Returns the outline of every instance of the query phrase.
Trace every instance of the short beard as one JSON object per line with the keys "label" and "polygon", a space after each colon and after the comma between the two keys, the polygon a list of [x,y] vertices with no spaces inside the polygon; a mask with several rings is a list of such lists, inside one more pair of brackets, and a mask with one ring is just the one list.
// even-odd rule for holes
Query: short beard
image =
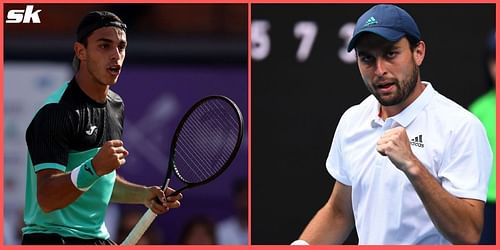
{"label": "short beard", "polygon": [[390,106],[397,105],[405,101],[415,89],[418,79],[419,70],[417,65],[414,62],[414,66],[412,72],[409,78],[405,81],[397,83],[397,89],[396,96],[391,99],[384,99],[379,95],[377,93],[372,87],[368,87],[368,90],[375,96],[379,103],[383,106]]}

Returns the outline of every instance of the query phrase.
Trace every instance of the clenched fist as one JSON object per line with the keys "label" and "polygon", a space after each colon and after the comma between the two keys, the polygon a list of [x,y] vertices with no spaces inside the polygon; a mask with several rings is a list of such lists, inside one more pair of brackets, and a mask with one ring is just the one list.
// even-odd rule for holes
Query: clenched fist
{"label": "clenched fist", "polygon": [[405,172],[407,171],[409,167],[413,165],[414,162],[418,160],[414,154],[413,154],[405,128],[401,127],[397,127],[388,130],[381,136],[377,142],[376,149],[381,155],[389,157],[391,161],[396,167]]}
{"label": "clenched fist", "polygon": [[94,157],[92,161],[92,164],[97,175],[101,176],[109,173],[118,168],[126,162],[125,158],[130,153],[125,149],[121,140],[111,140],[106,142],[105,142],[98,152]]}

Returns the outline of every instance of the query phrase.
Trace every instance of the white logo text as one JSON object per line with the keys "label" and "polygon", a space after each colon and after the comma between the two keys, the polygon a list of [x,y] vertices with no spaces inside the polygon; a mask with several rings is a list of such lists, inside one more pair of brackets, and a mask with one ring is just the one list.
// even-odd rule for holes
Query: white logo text
{"label": "white logo text", "polygon": [[39,9],[33,12],[34,6],[32,5],[27,5],[25,10],[9,10],[7,14],[7,18],[6,23],[41,23],[40,19],[38,15],[38,14],[43,10]]}

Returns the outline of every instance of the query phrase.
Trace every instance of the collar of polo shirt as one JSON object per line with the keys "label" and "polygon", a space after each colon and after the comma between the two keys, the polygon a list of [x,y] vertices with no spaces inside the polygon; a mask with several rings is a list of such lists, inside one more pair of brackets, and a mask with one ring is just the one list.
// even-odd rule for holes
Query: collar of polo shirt
{"label": "collar of polo shirt", "polygon": [[385,121],[379,117],[380,109],[380,104],[373,107],[372,114],[373,118],[371,122],[371,127],[381,127],[385,126],[389,128],[393,128],[399,126],[406,127],[414,120],[421,110],[425,108],[426,105],[430,103],[435,93],[435,92],[430,82],[422,81],[422,83],[426,86],[423,92],[417,97],[413,103],[412,103],[398,114],[392,117],[388,117]]}

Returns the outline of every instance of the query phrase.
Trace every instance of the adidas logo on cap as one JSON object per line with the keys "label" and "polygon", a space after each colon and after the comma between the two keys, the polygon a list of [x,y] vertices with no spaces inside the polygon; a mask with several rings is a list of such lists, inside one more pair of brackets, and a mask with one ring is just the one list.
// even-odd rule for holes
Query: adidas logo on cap
{"label": "adidas logo on cap", "polygon": [[378,22],[373,16],[369,18],[365,23],[364,27],[365,27],[379,23]]}

